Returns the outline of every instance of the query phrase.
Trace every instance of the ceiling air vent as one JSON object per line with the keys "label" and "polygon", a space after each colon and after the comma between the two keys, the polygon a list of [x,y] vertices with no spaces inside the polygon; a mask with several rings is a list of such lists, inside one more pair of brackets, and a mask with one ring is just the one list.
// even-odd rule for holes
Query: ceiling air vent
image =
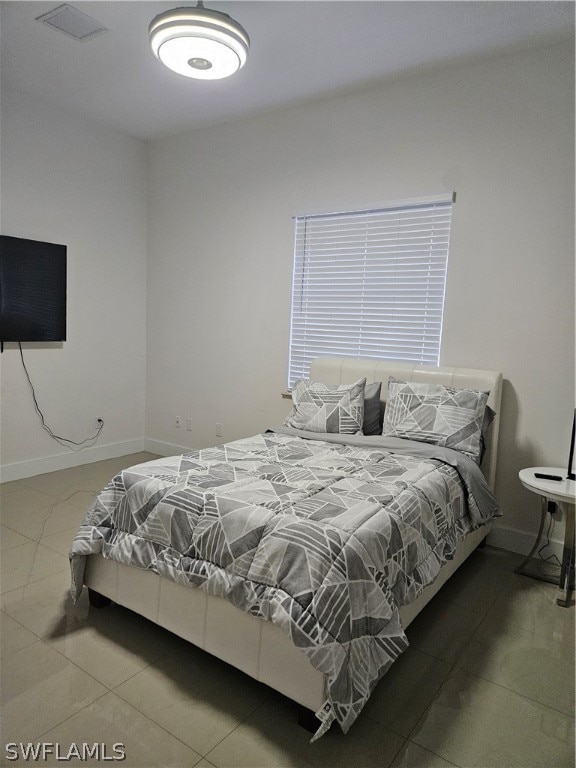
{"label": "ceiling air vent", "polygon": [[91,17],[68,4],[63,4],[49,12],[38,17],[35,19],[49,25],[80,41],[85,41],[106,30],[100,23]]}

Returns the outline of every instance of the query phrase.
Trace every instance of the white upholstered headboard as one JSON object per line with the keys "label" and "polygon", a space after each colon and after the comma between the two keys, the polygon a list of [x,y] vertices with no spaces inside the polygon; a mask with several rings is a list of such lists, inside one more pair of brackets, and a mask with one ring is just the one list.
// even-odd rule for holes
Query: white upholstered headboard
{"label": "white upholstered headboard", "polygon": [[497,449],[499,432],[502,385],[502,374],[494,371],[466,368],[424,366],[363,358],[358,359],[346,357],[318,357],[311,362],[310,379],[329,384],[352,383],[365,376],[368,383],[382,381],[381,401],[386,402],[388,377],[392,376],[409,381],[437,383],[457,388],[471,388],[483,391],[489,391],[488,405],[495,411],[496,415],[486,435],[486,449],[481,468],[491,488],[494,489],[496,472]]}

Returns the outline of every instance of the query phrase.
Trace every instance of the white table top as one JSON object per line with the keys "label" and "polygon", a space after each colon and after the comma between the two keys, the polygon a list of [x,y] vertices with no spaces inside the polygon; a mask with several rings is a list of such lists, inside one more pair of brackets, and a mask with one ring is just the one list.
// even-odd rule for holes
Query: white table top
{"label": "white table top", "polygon": [[[564,502],[568,504],[574,505],[576,500],[576,481],[572,480],[566,479],[567,469],[554,467],[533,467],[524,469],[519,472],[519,478],[521,483],[527,489],[554,501]],[[559,481],[542,479],[534,476],[535,472],[562,476],[563,479]]]}

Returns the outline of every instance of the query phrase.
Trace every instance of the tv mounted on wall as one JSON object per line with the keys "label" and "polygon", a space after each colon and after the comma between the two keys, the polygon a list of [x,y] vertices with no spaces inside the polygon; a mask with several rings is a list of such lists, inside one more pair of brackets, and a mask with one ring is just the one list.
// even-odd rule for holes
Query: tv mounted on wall
{"label": "tv mounted on wall", "polygon": [[9,236],[0,235],[0,342],[42,342],[66,341],[67,246]]}

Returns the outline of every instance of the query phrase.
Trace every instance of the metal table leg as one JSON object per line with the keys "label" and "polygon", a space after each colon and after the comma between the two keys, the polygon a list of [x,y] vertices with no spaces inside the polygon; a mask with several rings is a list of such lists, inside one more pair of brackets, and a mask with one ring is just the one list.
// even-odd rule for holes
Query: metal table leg
{"label": "metal table leg", "polygon": [[529,553],[519,566],[515,569],[515,573],[529,576],[545,580],[549,580],[546,578],[544,579],[540,576],[526,570],[525,566],[533,557],[540,545],[544,528],[547,512],[547,499],[542,496],[540,497],[541,503],[541,517],[539,530],[534,545]]}
{"label": "metal table leg", "polygon": [[574,510],[570,510],[566,504],[562,503],[561,507],[564,513],[565,527],[564,545],[563,552],[559,583],[559,594],[557,600],[557,604],[564,607],[568,607],[570,603],[570,594],[574,585],[575,536],[574,514]]}

